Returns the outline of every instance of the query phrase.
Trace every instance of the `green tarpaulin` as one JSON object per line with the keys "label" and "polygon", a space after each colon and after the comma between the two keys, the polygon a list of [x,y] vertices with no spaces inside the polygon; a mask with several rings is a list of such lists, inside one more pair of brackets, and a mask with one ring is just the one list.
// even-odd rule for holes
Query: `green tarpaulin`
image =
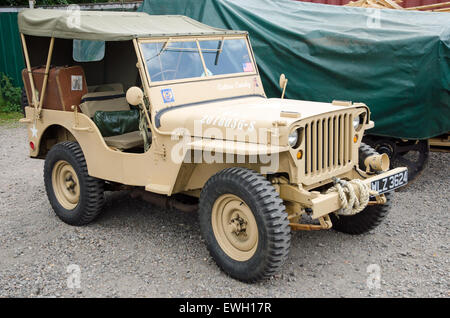
{"label": "green tarpaulin", "polygon": [[325,5],[286,0],[146,0],[139,10],[152,14],[181,14],[215,27],[249,31],[259,68],[268,97],[280,96],[278,80],[281,73],[285,73],[289,81],[286,93],[287,98],[329,102],[335,99],[366,103],[370,107],[376,126],[370,132],[379,135],[410,139],[424,139],[450,131],[450,13],[444,13],[356,8]]}
{"label": "green tarpaulin", "polygon": [[0,12],[0,74],[3,73],[12,78],[14,86],[23,86],[21,72],[24,67],[24,60],[21,43],[18,30],[17,19],[17,12]]}

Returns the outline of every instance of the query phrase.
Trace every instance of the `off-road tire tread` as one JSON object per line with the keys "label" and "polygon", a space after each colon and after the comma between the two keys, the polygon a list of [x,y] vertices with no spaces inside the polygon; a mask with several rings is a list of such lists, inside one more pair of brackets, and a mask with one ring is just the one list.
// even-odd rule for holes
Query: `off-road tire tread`
{"label": "off-road tire tread", "polygon": [[[224,272],[235,278],[245,282],[252,283],[262,279],[268,278],[277,273],[284,263],[289,253],[291,234],[289,224],[283,203],[275,189],[265,177],[254,171],[244,168],[234,167],[222,170],[210,178],[203,187],[200,197],[199,212],[200,223],[202,234],[205,239],[209,253]],[[244,273],[234,273],[224,268],[222,260],[217,258],[217,251],[220,247],[214,238],[213,243],[206,239],[207,236],[205,232],[208,230],[212,231],[212,226],[209,224],[205,224],[206,215],[210,214],[215,201],[220,195],[224,194],[219,189],[222,182],[235,184],[248,192],[248,194],[256,199],[257,207],[264,221],[267,232],[267,244],[266,257],[263,257],[263,264],[256,271]],[[258,249],[255,253],[263,252]],[[258,213],[252,210],[253,214]],[[248,198],[240,198],[245,200]]]}
{"label": "off-road tire tread", "polygon": [[[44,167],[44,178],[46,190],[51,204],[56,214],[65,222],[71,225],[80,226],[85,225],[93,221],[100,213],[105,203],[104,190],[104,181],[96,178],[89,175],[85,158],[81,148],[77,142],[68,141],[64,141],[52,147],[47,155]],[[58,203],[56,198],[52,192],[52,172],[53,166],[49,167],[49,162],[55,155],[57,158],[60,151],[73,158],[75,164],[71,163],[77,174],[80,184],[84,183],[84,187],[80,186],[80,200],[78,205],[73,213],[77,213],[76,218],[70,219],[64,218],[64,208]]]}
{"label": "off-road tire tread", "polygon": [[354,235],[358,235],[366,233],[380,225],[389,212],[391,207],[392,193],[384,193],[387,201],[384,205],[377,205],[369,206],[365,209],[359,213],[351,216],[341,216],[343,215],[336,216],[334,213],[330,214],[331,222],[332,220],[334,230],[348,234]]}
{"label": "off-road tire tread", "polygon": [[[367,207],[359,213],[351,216],[345,216],[341,215],[337,216],[332,212],[330,215],[334,230],[348,234],[357,235],[363,234],[377,227],[382,222],[389,212],[391,207],[392,192],[388,193],[385,193],[386,203],[382,205],[372,205]],[[359,167],[365,171],[364,160],[369,156],[379,154],[372,147],[362,142],[359,151]]]}
{"label": "off-road tire tread", "polygon": [[360,144],[359,151],[359,167],[364,170],[366,169],[365,164],[364,166],[364,161],[368,156],[377,155],[379,154],[374,148],[369,145],[365,143],[361,142]]}

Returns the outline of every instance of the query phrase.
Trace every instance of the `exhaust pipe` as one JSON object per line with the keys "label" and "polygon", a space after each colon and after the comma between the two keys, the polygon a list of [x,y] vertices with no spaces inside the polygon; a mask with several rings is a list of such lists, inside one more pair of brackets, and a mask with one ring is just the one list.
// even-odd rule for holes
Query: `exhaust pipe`
{"label": "exhaust pipe", "polygon": [[170,210],[171,209],[178,210],[184,212],[195,212],[199,209],[197,204],[190,204],[178,201],[173,197],[169,197],[165,195],[158,194],[150,192],[140,189],[135,189],[131,191],[130,196],[133,198],[139,198],[159,207]]}
{"label": "exhaust pipe", "polygon": [[372,155],[368,157],[364,160],[364,163],[366,167],[366,171],[367,173],[371,172],[380,171],[386,171],[388,170],[390,165],[390,161],[388,155],[384,153],[383,154],[373,155]]}

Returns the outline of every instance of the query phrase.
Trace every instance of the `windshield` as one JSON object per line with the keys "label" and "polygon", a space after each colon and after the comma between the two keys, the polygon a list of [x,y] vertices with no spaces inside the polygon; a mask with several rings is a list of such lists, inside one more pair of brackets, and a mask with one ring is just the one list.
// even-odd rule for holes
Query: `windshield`
{"label": "windshield", "polygon": [[222,75],[244,73],[254,73],[255,69],[251,60],[246,40],[242,38],[237,39],[198,40],[194,41],[173,41],[152,42],[142,43],[142,49],[146,65],[152,82],[202,77],[209,77],[218,75]]}

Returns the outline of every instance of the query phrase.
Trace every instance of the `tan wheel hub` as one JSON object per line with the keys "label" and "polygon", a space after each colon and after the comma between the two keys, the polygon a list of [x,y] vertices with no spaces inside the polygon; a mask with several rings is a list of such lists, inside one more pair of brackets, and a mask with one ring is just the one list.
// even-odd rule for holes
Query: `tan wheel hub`
{"label": "tan wheel hub", "polygon": [[74,209],[77,205],[79,201],[80,191],[79,181],[76,173],[72,166],[66,161],[60,159],[54,166],[52,172],[52,183],[55,195],[58,201],[65,209],[70,210]]}
{"label": "tan wheel hub", "polygon": [[257,248],[258,242],[258,227],[253,213],[243,200],[236,196],[231,194],[224,194],[215,201],[212,211],[212,226],[215,237],[223,251],[231,258],[238,261],[245,261],[251,258],[254,254]]}

